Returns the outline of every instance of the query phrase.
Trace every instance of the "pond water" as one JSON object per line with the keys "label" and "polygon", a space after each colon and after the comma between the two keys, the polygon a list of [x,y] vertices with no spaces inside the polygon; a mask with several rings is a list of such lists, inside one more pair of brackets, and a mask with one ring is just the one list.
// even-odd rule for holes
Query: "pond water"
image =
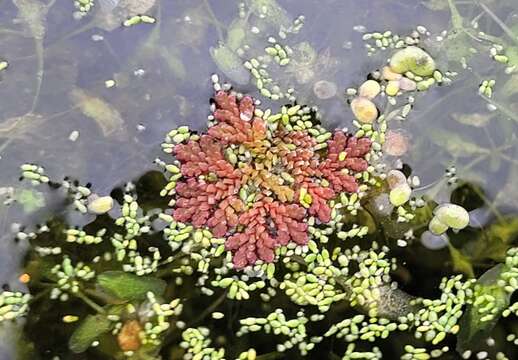
{"label": "pond water", "polygon": [[[65,219],[69,225],[81,226],[93,221],[95,215],[83,215],[72,209],[55,189],[20,180],[20,165],[27,163],[42,165],[47,175],[57,181],[70,177],[90,186],[101,197],[157,168],[154,159],[166,157],[160,147],[167,132],[182,125],[201,131],[205,130],[213,92],[211,74],[218,73],[221,80],[233,82],[236,90],[261,99],[263,108],[277,109],[288,101],[276,101],[262,97],[245,68],[233,69],[234,80],[214,60],[214,51],[239,28],[239,2],[214,0],[96,0],[92,9],[80,17],[73,0],[0,0],[0,60],[9,63],[0,75],[0,281],[13,289],[27,291],[19,279],[24,272],[24,257],[28,248],[27,242],[16,240],[17,231],[28,231],[56,216]],[[304,14],[304,27],[286,40],[295,49],[305,49],[307,54],[272,75],[285,87],[295,87],[298,102],[318,107],[322,124],[326,129],[353,128],[353,115],[347,101],[346,89],[358,87],[389,59],[394,49],[370,51],[366,44],[375,44],[374,40],[365,40],[365,33],[390,31],[394,34],[411,34],[419,26],[425,27],[420,45],[431,53],[441,70],[452,72],[451,83],[432,87],[418,96],[407,119],[393,120],[390,126],[393,136],[403,143],[384,159],[387,168],[404,168],[405,175],[419,176],[414,192],[438,203],[457,202],[470,212],[472,235],[479,228],[491,235],[490,225],[499,221],[506,230],[499,233],[507,248],[516,243],[518,228],[514,219],[518,213],[518,143],[516,136],[518,121],[518,72],[512,72],[512,61],[518,66],[518,3],[514,0],[456,0],[461,19],[453,17],[448,0],[373,0],[365,1],[343,0],[247,0],[247,6],[268,6],[273,2],[283,9],[279,17],[245,25],[250,46],[241,58],[241,62],[263,52],[283,15],[292,19]],[[441,250],[436,260],[432,259],[434,252],[423,248],[416,239],[417,248],[399,253],[407,267],[399,276],[406,279],[409,290],[422,275],[436,280],[450,272],[440,262],[452,265],[448,250]],[[15,324],[0,323],[0,359],[22,358],[24,343],[19,344]],[[494,60],[490,42],[485,42],[483,34],[488,34],[511,50],[506,65]],[[126,26],[120,25],[132,15],[150,14],[157,22]],[[472,258],[478,276],[494,264],[493,257]],[[492,97],[479,95],[480,83],[495,79]],[[502,347],[510,359],[518,357],[517,349],[511,344]],[[38,359],[59,356],[50,349],[44,353],[38,345]],[[93,357],[59,353],[62,359],[89,359]],[[518,327],[516,323],[505,327],[516,334]],[[461,358],[450,354],[442,358]]]}

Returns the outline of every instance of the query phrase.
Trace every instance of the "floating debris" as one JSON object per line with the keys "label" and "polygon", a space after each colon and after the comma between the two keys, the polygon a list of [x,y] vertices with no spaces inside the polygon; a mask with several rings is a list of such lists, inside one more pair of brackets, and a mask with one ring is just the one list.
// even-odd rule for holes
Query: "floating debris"
{"label": "floating debris", "polygon": [[384,80],[391,81],[400,80],[402,77],[403,76],[399,73],[393,71],[389,66],[385,66],[382,70],[382,77]]}
{"label": "floating debris", "polygon": [[417,83],[413,80],[410,79],[406,77],[403,77],[398,80],[398,85],[401,90],[406,91],[415,91],[417,88]]}
{"label": "floating debris", "polygon": [[395,80],[391,80],[393,81],[389,81],[385,88],[385,92],[388,96],[392,96],[393,97],[397,95],[400,89],[399,81]]}
{"label": "floating debris", "polygon": [[124,323],[117,336],[117,341],[119,346],[121,350],[125,352],[130,351],[137,351],[141,347],[141,343],[140,334],[143,329],[142,326],[138,320],[130,320]]}
{"label": "floating debris", "polygon": [[399,186],[407,183],[407,179],[403,172],[402,172],[398,170],[392,170],[388,172],[386,180],[390,189],[393,189]]}
{"label": "floating debris", "polygon": [[378,111],[376,106],[373,102],[366,98],[362,97],[355,97],[351,102],[351,109],[356,119],[360,122],[366,124],[372,124],[378,117]]}
{"label": "floating debris", "polygon": [[313,91],[316,96],[320,99],[328,99],[333,97],[336,96],[337,91],[337,87],[335,83],[325,80],[321,80],[316,82],[313,86]]}
{"label": "floating debris", "polygon": [[396,52],[390,59],[390,67],[393,72],[403,74],[410,72],[416,75],[425,77],[433,75],[436,68],[435,62],[429,54],[420,48],[415,46],[410,46]]}
{"label": "floating debris", "polygon": [[381,86],[378,81],[372,80],[367,80],[359,87],[358,92],[359,96],[362,97],[372,100],[373,99],[381,92]]}
{"label": "floating debris", "polygon": [[401,130],[388,130],[385,135],[385,142],[383,145],[383,150],[388,154],[392,156],[396,156],[397,157],[402,156],[408,152],[409,148],[410,138],[409,140],[409,135],[405,132]]}
{"label": "floating debris", "polygon": [[394,208],[394,207],[390,201],[389,195],[385,193],[382,193],[374,198],[373,201],[374,208],[379,215],[384,216],[389,216],[392,212]]}
{"label": "floating debris", "polygon": [[104,197],[99,197],[89,201],[87,208],[89,212],[96,215],[100,215],[104,214],[108,212],[113,208],[114,202],[113,198],[110,196],[102,196]]}

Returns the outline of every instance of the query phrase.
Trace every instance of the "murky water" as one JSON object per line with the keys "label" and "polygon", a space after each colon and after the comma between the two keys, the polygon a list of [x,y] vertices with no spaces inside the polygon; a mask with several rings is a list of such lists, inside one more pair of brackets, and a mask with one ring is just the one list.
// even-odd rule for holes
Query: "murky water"
{"label": "murky water", "polygon": [[[57,0],[36,19],[41,27],[40,39],[34,39],[35,24],[19,17],[24,3],[46,4],[37,0],[0,1],[0,60],[8,61],[9,67],[0,73],[0,200],[15,198],[14,203],[0,205],[0,281],[16,288],[23,288],[18,280],[25,247],[14,240],[16,223],[31,227],[47,219],[50,212],[66,212],[52,192],[18,181],[22,163],[38,163],[56,180],[69,175],[83,183],[91,183],[95,192],[102,195],[156,167],[152,160],[161,155],[160,143],[169,129],[185,124],[200,129],[205,126],[212,89],[209,76],[219,71],[208,50],[225,37],[228,25],[237,18],[238,8],[235,1],[162,0],[152,9],[158,23],[109,29],[99,18],[97,4],[89,15],[77,21],[72,15],[75,10],[72,0]],[[464,70],[460,61],[447,60],[444,47],[430,45],[431,51],[441,65],[459,73],[450,86],[435,87],[420,97],[408,119],[399,121],[397,125],[408,139],[408,150],[400,158],[420,178],[422,191],[437,200],[449,198],[450,189],[445,171],[453,166],[459,182],[475,184],[480,188],[484,205],[476,215],[481,225],[518,211],[518,163],[516,133],[518,117],[510,118],[509,114],[516,114],[516,76],[494,71],[492,58],[480,56]],[[296,86],[300,100],[319,107],[324,125],[330,128],[352,127],[352,115],[344,96],[345,88],[361,85],[370,72],[386,60],[387,53],[380,52],[368,57],[362,37],[364,32],[391,30],[395,33],[406,33],[418,25],[424,25],[435,35],[450,27],[450,16],[446,1],[427,1],[444,10],[432,10],[421,1],[405,0],[374,0],[366,2],[350,0],[279,0],[291,16],[305,14],[305,25],[293,41],[307,41],[316,52],[315,60],[281,75],[285,82]],[[472,10],[471,1],[459,1],[459,6],[468,21],[477,17],[483,30],[506,36],[480,9]],[[513,2],[486,1],[509,24],[518,25],[518,4],[513,8]],[[496,79],[494,101],[502,105],[495,111],[477,92],[481,79]],[[336,84],[337,92],[328,98],[320,100],[315,91],[315,84],[323,80]],[[2,336],[1,358],[15,358],[11,350],[14,339]],[[259,93],[252,84],[244,84],[238,90],[254,95]],[[72,222],[84,223],[90,220],[69,215]],[[10,334],[10,327],[3,325],[2,334]],[[42,83],[38,91],[38,73],[41,69]],[[116,82],[112,88],[105,85],[108,79]],[[38,40],[43,43],[43,53],[38,52]],[[95,111],[88,108],[93,101],[98,103]],[[276,102],[266,103],[278,107]]]}

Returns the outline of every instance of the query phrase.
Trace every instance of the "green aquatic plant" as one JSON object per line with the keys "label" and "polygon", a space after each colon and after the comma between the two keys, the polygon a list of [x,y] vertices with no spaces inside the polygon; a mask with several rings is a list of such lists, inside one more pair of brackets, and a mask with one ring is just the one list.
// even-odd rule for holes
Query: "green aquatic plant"
{"label": "green aquatic plant", "polygon": [[[50,214],[45,224],[35,228],[13,227],[17,241],[29,246],[23,274],[11,287],[27,286],[28,294],[7,289],[0,296],[0,320],[4,322],[25,317],[25,330],[36,351],[51,356],[75,356],[100,359],[259,359],[317,357],[356,359],[469,357],[497,326],[500,330],[515,320],[517,306],[511,297],[517,287],[518,268],[514,220],[504,218],[485,228],[476,230],[464,199],[452,190],[451,202],[439,201],[423,188],[441,189],[457,176],[454,166],[437,184],[421,186],[419,177],[391,160],[405,154],[390,147],[389,130],[415,118],[413,110],[418,99],[431,87],[450,84],[453,74],[436,69],[437,63],[420,41],[394,39],[392,34],[370,35],[391,51],[388,64],[370,73],[368,81],[346,91],[348,106],[342,113],[351,119],[351,129],[327,130],[317,108],[295,102],[294,89],[281,90],[267,64],[275,64],[289,72],[309,69],[320,62],[310,43],[301,46],[308,58],[299,58],[283,40],[300,24],[286,19],[287,13],[274,1],[250,1],[240,7],[243,22],[253,15],[280,28],[276,38],[268,36],[264,54],[243,61],[238,51],[253,26],[212,50],[215,63],[229,77],[243,69],[265,98],[287,102],[270,109],[213,76],[214,94],[206,131],[181,126],[167,133],[162,148],[168,158],[154,160],[161,172],[154,171],[109,193],[73,179],[56,180],[37,164],[23,164],[20,177],[35,186],[48,186],[65,199],[61,205],[87,225],[73,226],[59,214]],[[99,96],[76,88],[70,95],[84,115],[95,120],[106,134],[120,130],[122,122],[119,112]],[[467,141],[449,138],[441,146],[443,151],[487,157],[505,149],[501,145],[490,149]],[[432,252],[416,241],[428,228],[442,237],[450,252]],[[429,276],[418,295],[409,284],[408,271],[423,271],[413,281]],[[438,277],[426,268],[431,257],[442,263]],[[159,32],[157,25],[149,42],[156,44]],[[52,339],[37,337],[52,327]],[[231,52],[232,61],[225,60],[220,50]],[[507,357],[498,349],[498,360]]]}
{"label": "green aquatic plant", "polygon": [[[182,315],[191,311],[193,298],[181,296],[183,283],[194,283],[207,298],[218,297],[200,316],[203,321],[209,314],[216,322],[225,319],[222,303],[260,301],[267,307],[274,306],[279,293],[286,295],[299,310],[288,318],[282,308],[274,308],[263,316],[240,316],[238,338],[260,333],[276,335],[274,353],[287,353],[294,349],[302,356],[311,354],[333,336],[350,344],[342,358],[378,358],[382,352],[378,347],[359,353],[355,344],[389,338],[395,332],[409,332],[433,345],[440,345],[450,336],[470,331],[463,341],[471,345],[475,333],[489,329],[484,323],[490,319],[494,323],[504,312],[508,316],[512,309],[510,301],[498,302],[499,293],[484,288],[486,280],[465,279],[461,276],[444,278],[439,286],[442,296],[434,299],[416,297],[403,292],[392,278],[399,265],[388,248],[369,240],[371,228],[358,222],[364,195],[342,193],[329,204],[331,224],[325,224],[319,212],[303,221],[310,235],[307,244],[282,244],[275,252],[276,263],[251,262],[232,264],[232,252],[219,225],[190,224],[191,220],[174,210],[172,216],[165,208],[145,209],[130,183],[116,203],[109,197],[110,206],[121,209],[113,229],[94,225],[106,215],[100,215],[91,225],[94,230],[70,229],[51,223],[34,234],[19,233],[18,237],[39,244],[33,250],[25,279],[34,295],[22,295],[25,305],[9,316],[13,318],[25,315],[29,305],[37,309],[44,296],[64,304],[78,298],[91,311],[62,315],[63,324],[79,323],[69,341],[69,349],[75,353],[91,352],[110,357],[118,353],[128,358],[156,358],[169,337],[178,336],[179,347],[186,357],[227,358],[228,349],[212,345],[211,330]],[[251,99],[244,97],[239,101],[219,89],[213,122],[210,132],[216,141],[231,142],[246,134],[246,125],[255,116],[251,142],[262,139],[258,124],[296,134],[316,129],[310,118],[304,121],[299,118],[312,113],[301,106],[284,107],[278,114],[253,108]],[[175,190],[184,177],[193,176],[204,163],[192,158],[196,153],[183,151],[203,138],[182,127],[169,133],[163,146],[165,153],[174,153],[183,160],[170,162],[157,161],[168,177],[161,195],[168,196],[177,193],[187,197],[185,190]],[[40,166],[28,164],[22,166],[23,177],[36,184],[53,183],[72,198],[72,207],[85,214],[97,199],[89,199],[91,190],[76,183],[49,180]],[[382,114],[367,127],[359,121],[356,136],[372,142],[372,153],[368,156],[373,177],[363,174],[357,178],[374,187],[383,187],[386,175],[374,172],[376,162],[380,157],[385,129],[374,129],[383,124]],[[399,221],[415,221],[407,191],[403,201],[392,193],[403,186],[411,190],[404,173],[394,173],[387,179]],[[433,218],[446,226],[459,230],[466,226],[466,213],[453,205],[440,205]],[[510,248],[496,282],[505,289],[505,295],[515,291],[515,248]],[[319,150],[335,148],[333,137],[317,129],[313,146]],[[224,162],[236,167],[246,150],[235,153],[232,146],[217,163],[220,168]],[[344,304],[354,310],[351,316],[336,322],[328,314]],[[262,355],[253,347],[230,351],[237,359],[251,359]],[[310,210],[317,196],[301,192],[293,200]],[[426,358],[424,349],[406,345],[402,358]],[[429,357],[435,357],[450,351],[447,346],[431,350]],[[223,168],[207,175],[207,181],[214,182],[224,173]],[[328,330],[316,335],[309,328],[328,324]],[[270,189],[281,198],[291,196],[270,184]],[[250,190],[238,194],[253,205]],[[387,80],[379,77],[379,91],[386,91]],[[337,161],[344,161],[352,155],[339,152]],[[173,199],[169,206],[184,206],[181,199]],[[106,341],[115,341],[117,347],[108,350]],[[84,255],[75,253],[75,247],[85,247]],[[252,150],[260,155],[262,145],[256,144]],[[39,296],[37,289],[44,283],[48,285]],[[484,309],[483,316],[474,317],[473,311],[479,314],[478,308]],[[313,309],[317,312],[306,316],[304,309]],[[216,89],[222,87],[214,76]],[[164,224],[156,229],[156,220]],[[49,269],[38,274],[37,268]],[[215,157],[215,151],[206,154]]]}

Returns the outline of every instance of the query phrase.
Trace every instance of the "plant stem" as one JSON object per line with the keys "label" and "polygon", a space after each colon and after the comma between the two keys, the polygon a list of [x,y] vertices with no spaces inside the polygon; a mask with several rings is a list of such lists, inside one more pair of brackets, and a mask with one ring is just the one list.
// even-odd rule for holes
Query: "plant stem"
{"label": "plant stem", "polygon": [[284,357],[284,354],[275,351],[273,352],[272,352],[260,355],[256,357],[256,360],[271,360]]}
{"label": "plant stem", "polygon": [[85,294],[80,291],[78,291],[75,295],[76,297],[80,299],[97,312],[101,314],[105,314],[105,310],[99,305],[86,296]]}
{"label": "plant stem", "polygon": [[495,107],[506,116],[510,118],[516,122],[518,122],[518,115],[513,112],[509,109],[503,105],[485,96],[481,95],[478,96],[480,96],[487,102]]}
{"label": "plant stem", "polygon": [[488,8],[488,6],[483,3],[479,1],[476,1],[477,4],[495,21],[501,28],[504,32],[511,40],[517,44],[518,44],[518,36],[515,35],[512,31],[495,13]]}
{"label": "plant stem", "polygon": [[49,293],[50,293],[52,289],[51,288],[47,288],[31,298],[29,303],[32,304],[36,303],[38,301],[44,297]]}
{"label": "plant stem", "polygon": [[458,9],[455,4],[454,0],[448,0],[449,10],[450,8],[452,27],[456,30],[464,30],[463,23],[463,19],[458,10]]}
{"label": "plant stem", "polygon": [[214,26],[215,27],[220,41],[224,41],[224,38],[222,28],[223,27],[221,23],[217,18],[214,13],[208,1],[209,0],[203,0],[203,2],[205,6],[209,16],[211,22]]}
{"label": "plant stem", "polygon": [[189,327],[191,327],[202,320],[211,313],[225,300],[228,291],[224,291],[219,297],[216,301],[215,301],[208,307],[196,318],[189,324]]}

